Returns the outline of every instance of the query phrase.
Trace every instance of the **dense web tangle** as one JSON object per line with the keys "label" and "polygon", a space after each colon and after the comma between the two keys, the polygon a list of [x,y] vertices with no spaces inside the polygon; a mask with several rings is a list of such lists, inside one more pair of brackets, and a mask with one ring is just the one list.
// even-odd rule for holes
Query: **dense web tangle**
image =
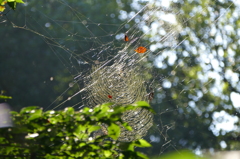
{"label": "dense web tangle", "polygon": [[[100,103],[112,102],[118,105],[126,105],[131,104],[135,102],[144,100],[147,101],[146,83],[143,77],[139,72],[141,72],[135,64],[134,65],[135,60],[128,62],[122,60],[125,59],[129,60],[130,57],[126,58],[127,54],[122,53],[122,55],[118,58],[122,58],[119,60],[115,60],[113,65],[100,68],[93,68],[93,72],[90,77],[92,79],[86,79],[87,97],[89,97],[86,104],[88,107],[92,107]],[[118,140],[125,141],[131,141],[145,136],[148,130],[152,126],[152,122],[153,114],[145,109],[138,109],[133,111],[129,111],[123,114],[122,119],[128,123],[132,127],[134,131],[129,131],[122,129],[121,136]],[[119,61],[123,61],[120,64]],[[92,85],[89,88],[88,85]]]}
{"label": "dense web tangle", "polygon": [[[135,131],[130,132],[122,128],[120,141],[130,141],[141,138],[145,136],[153,143],[161,142],[161,148],[157,150],[161,153],[170,147],[176,149],[175,143],[172,140],[174,135],[169,132],[176,127],[184,128],[184,125],[178,124],[176,120],[165,118],[169,114],[183,118],[183,114],[190,113],[192,109],[200,118],[203,112],[202,108],[196,106],[200,100],[213,86],[214,78],[202,84],[200,89],[195,85],[199,79],[204,81],[204,71],[197,67],[196,63],[200,65],[206,65],[204,58],[198,57],[197,53],[208,49],[202,44],[206,41],[206,37],[215,31],[207,30],[201,30],[202,34],[198,35],[191,32],[192,21],[197,20],[202,21],[200,13],[204,14],[209,8],[206,6],[199,6],[199,10],[191,10],[188,17],[183,17],[184,13],[176,6],[174,1],[172,5],[158,2],[150,1],[146,3],[137,3],[133,1],[132,8],[133,12],[128,13],[120,8],[118,17],[110,11],[102,14],[100,21],[96,22],[93,16],[78,4],[60,0],[58,1],[52,1],[49,5],[60,10],[64,14],[60,16],[56,15],[52,8],[48,11],[42,10],[35,4],[31,6],[32,2],[28,0],[23,9],[25,20],[22,24],[15,23],[12,19],[11,24],[16,28],[20,28],[36,34],[41,37],[50,49],[56,56],[64,67],[70,74],[67,80],[68,86],[44,110],[59,109],[69,106],[79,109],[86,107],[93,107],[99,104],[108,102],[112,102],[118,105],[125,105],[144,100],[150,102],[158,114],[154,115],[150,112],[140,109],[123,114],[122,119],[130,124]],[[233,3],[232,2],[218,14],[211,12],[212,16],[211,22],[208,26],[215,25],[226,14]],[[198,44],[199,48],[196,46],[190,48],[190,40]],[[116,23],[105,21],[108,18],[117,21]],[[117,6],[124,5],[119,0]],[[180,145],[184,145],[184,140],[179,142]],[[185,76],[188,72],[192,78]],[[201,56],[209,57],[202,52]],[[138,51],[140,47],[144,47],[145,49]],[[89,7],[93,5],[89,0]],[[110,10],[111,6],[104,6]],[[191,71],[187,67],[194,67]],[[104,132],[105,126],[103,125],[102,131]],[[195,72],[199,78],[195,77]],[[210,104],[204,107],[210,107]]]}

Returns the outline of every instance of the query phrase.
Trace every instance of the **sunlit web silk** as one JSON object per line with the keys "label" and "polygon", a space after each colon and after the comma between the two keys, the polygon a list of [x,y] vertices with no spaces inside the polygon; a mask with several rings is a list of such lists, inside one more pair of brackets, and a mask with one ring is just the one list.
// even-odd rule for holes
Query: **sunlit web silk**
{"label": "sunlit web silk", "polygon": [[[110,66],[94,66],[91,76],[84,82],[90,87],[86,87],[88,92],[88,98],[87,107],[93,107],[99,104],[108,102],[112,102],[122,106],[133,103],[137,101],[147,100],[147,94],[145,82],[144,78],[141,74],[142,72],[139,66],[135,62],[138,60],[129,60],[132,58],[128,57],[127,59],[125,55],[124,59],[116,60],[114,64]],[[120,136],[119,141],[130,141],[138,139],[146,135],[148,130],[152,126],[153,120],[153,114],[147,110],[139,108],[139,109],[132,111],[128,111],[123,114],[121,118],[130,125],[133,129],[133,131],[128,131],[122,127]],[[103,132],[107,129],[103,126]],[[108,95],[112,96],[111,100]],[[131,57],[134,58],[134,56]]]}

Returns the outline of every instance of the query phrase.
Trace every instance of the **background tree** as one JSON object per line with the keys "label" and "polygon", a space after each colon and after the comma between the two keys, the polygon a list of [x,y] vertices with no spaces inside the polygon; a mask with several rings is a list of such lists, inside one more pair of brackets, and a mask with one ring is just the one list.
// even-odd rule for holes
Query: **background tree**
{"label": "background tree", "polygon": [[[225,1],[224,3],[217,1],[198,1],[194,2],[186,1],[179,1],[171,4],[171,8],[176,9],[176,13],[183,13],[178,18],[178,23],[182,28],[182,30],[177,38],[179,45],[176,49],[168,48],[164,48],[159,56],[165,66],[154,68],[159,75],[156,81],[157,85],[163,86],[160,90],[156,89],[156,97],[153,101],[152,106],[159,112],[159,116],[155,118],[156,128],[163,134],[160,134],[164,151],[184,148],[208,150],[213,149],[217,151],[225,149],[232,150],[239,150],[239,128],[239,107],[234,106],[232,99],[232,93],[239,93],[239,77],[238,58],[239,54],[237,40],[239,35],[235,32],[238,27],[239,14],[236,13],[238,9],[232,1]],[[223,123],[228,114],[232,116],[235,120],[235,128],[229,131],[225,129],[218,130],[216,123]],[[216,119],[215,115],[220,112],[225,115]],[[168,62],[173,55],[176,57],[173,63]],[[173,54],[167,56],[163,56],[164,52]],[[157,152],[158,149],[156,145],[155,148],[151,153]],[[165,146],[164,143],[171,140],[171,142]],[[159,50],[163,49],[160,46]]]}

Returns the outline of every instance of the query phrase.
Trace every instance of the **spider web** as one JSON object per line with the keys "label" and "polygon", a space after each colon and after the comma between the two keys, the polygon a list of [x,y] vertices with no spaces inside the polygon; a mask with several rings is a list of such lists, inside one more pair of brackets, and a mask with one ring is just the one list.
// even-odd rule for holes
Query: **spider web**
{"label": "spider web", "polygon": [[[121,9],[119,18],[113,14],[101,15],[103,22],[95,22],[94,17],[90,17],[86,12],[82,13],[78,6],[74,7],[74,3],[59,0],[49,2],[55,8],[49,13],[40,7],[43,6],[31,6],[32,1],[27,1],[24,5],[23,13],[25,17],[23,24],[16,24],[11,18],[12,27],[23,29],[31,32],[42,38],[51,50],[70,74],[70,80],[68,85],[62,93],[51,102],[45,110],[56,109],[62,109],[69,106],[79,109],[86,107],[92,107],[107,102],[112,102],[122,105],[134,103],[134,102],[144,100],[149,102],[153,105],[160,105],[154,107],[157,113],[156,116],[142,109],[126,112],[122,118],[129,123],[134,128],[133,132],[122,130],[120,141],[130,141],[135,139],[144,137],[151,142],[157,144],[159,154],[163,153],[170,147],[176,150],[179,149],[172,140],[173,136],[169,136],[168,132],[176,126],[176,121],[165,121],[162,116],[169,113],[173,114],[189,107],[188,105],[177,105],[183,100],[187,100],[184,93],[196,91],[194,87],[194,82],[198,79],[190,79],[186,77],[179,79],[175,78],[180,69],[185,69],[185,62],[189,65],[195,65],[190,56],[185,52],[181,52],[180,44],[187,43],[187,38],[194,38],[193,35],[186,35],[180,42],[177,37],[188,33],[187,26],[191,21],[199,17],[198,12],[203,13],[209,8],[205,7],[200,8],[200,11],[193,12],[188,19],[184,19],[181,12],[167,3],[151,1],[142,3],[133,0],[132,8],[133,12],[127,13]],[[173,100],[166,100],[165,97],[170,94],[165,94],[166,90],[173,86],[182,88],[180,91],[173,90]],[[121,19],[121,23],[112,23],[104,22],[104,18],[112,19],[117,18]],[[225,10],[216,19],[212,20],[213,24],[217,23],[227,12],[229,8],[224,8]],[[145,53],[139,54],[135,51],[139,46],[143,46],[148,49]],[[167,103],[176,103],[173,107],[168,109],[163,106]],[[57,16],[53,13],[56,9],[61,11],[62,17]],[[176,61],[179,53],[184,54],[183,59]],[[209,29],[209,32],[205,32],[200,40],[204,40],[205,35],[211,34]],[[165,70],[167,65],[171,66],[172,70]],[[124,36],[128,36],[129,41],[124,41]],[[195,112],[199,112],[198,108],[194,106]],[[117,5],[123,5],[119,0]],[[210,82],[204,84],[203,87],[210,84]]]}

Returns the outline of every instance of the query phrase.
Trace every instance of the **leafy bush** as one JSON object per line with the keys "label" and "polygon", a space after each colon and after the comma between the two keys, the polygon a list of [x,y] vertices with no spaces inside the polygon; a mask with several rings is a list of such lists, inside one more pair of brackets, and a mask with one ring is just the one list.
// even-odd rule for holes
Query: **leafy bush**
{"label": "leafy bush", "polygon": [[[15,126],[10,128],[0,128],[0,157],[10,158],[14,157],[19,158],[99,158],[148,158],[145,155],[134,150],[135,147],[150,147],[151,145],[146,141],[142,139],[126,143],[122,143],[117,140],[120,134],[121,127],[125,127],[126,129],[131,130],[131,127],[120,119],[121,115],[124,111],[132,110],[141,107],[152,111],[148,103],[141,101],[132,105],[124,106],[119,106],[111,108],[112,103],[108,103],[97,106],[93,109],[86,107],[79,111],[75,111],[71,106],[61,111],[54,111],[52,110],[43,112],[41,108],[34,106],[24,108],[19,112],[12,112],[12,118]],[[101,129],[103,124],[107,125],[106,132],[101,135],[94,135],[95,132]]]}

